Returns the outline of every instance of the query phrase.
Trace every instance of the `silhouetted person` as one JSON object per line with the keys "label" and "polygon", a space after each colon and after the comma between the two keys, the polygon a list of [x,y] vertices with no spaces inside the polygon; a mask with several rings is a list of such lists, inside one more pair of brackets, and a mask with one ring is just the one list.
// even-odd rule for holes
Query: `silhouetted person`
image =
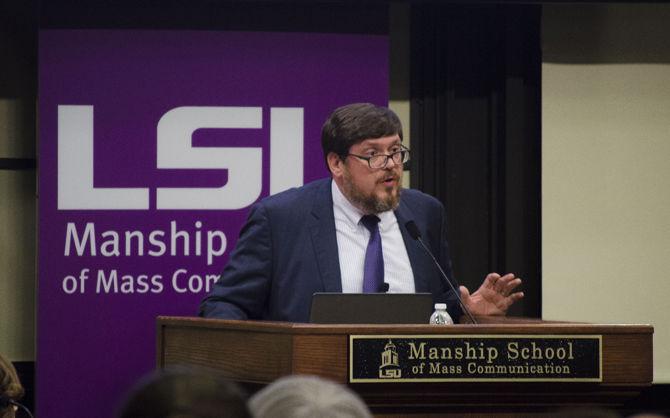
{"label": "silhouetted person", "polygon": [[28,412],[29,417],[30,413],[25,407],[18,402],[24,396],[24,389],[22,386],[15,368],[10,361],[0,354],[0,418],[14,418],[16,412],[19,408],[24,409]]}
{"label": "silhouetted person", "polygon": [[250,418],[246,403],[246,395],[236,384],[223,378],[212,371],[179,367],[164,370],[143,378],[132,390],[121,410],[118,418]]}
{"label": "silhouetted person", "polygon": [[372,416],[368,408],[358,395],[345,386],[318,377],[293,375],[279,379],[254,395],[249,401],[249,408],[255,418],[310,418],[314,417],[325,418],[371,418]]}

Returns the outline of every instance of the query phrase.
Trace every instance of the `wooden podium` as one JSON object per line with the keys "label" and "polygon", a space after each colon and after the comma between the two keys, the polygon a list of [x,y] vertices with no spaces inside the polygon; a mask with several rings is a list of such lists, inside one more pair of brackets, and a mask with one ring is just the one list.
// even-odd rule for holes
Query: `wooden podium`
{"label": "wooden podium", "polygon": [[[235,321],[177,317],[159,317],[157,321],[157,366],[161,368],[172,365],[183,364],[209,367],[253,390],[288,374],[309,374],[322,376],[347,385],[360,394],[377,416],[534,416],[563,407],[594,406],[616,407],[634,398],[653,382],[652,347],[653,327],[648,325],[607,325],[555,322],[528,319],[496,317],[479,318],[479,325],[464,324],[444,327],[428,325],[323,325],[254,321]],[[354,383],[350,380],[350,354],[354,349],[353,341],[358,336],[387,340],[419,336],[458,343],[473,338],[483,338],[487,341],[527,341],[535,337],[565,342],[572,338],[593,338],[597,343],[599,369],[597,379],[554,381],[543,379],[453,379],[449,381],[388,381],[376,380]],[[412,345],[415,358],[421,347],[418,343]],[[420,353],[426,356],[439,353],[437,349]],[[488,363],[482,356],[481,364]],[[530,348],[525,354],[533,355]],[[518,347],[513,353],[518,357]]]}

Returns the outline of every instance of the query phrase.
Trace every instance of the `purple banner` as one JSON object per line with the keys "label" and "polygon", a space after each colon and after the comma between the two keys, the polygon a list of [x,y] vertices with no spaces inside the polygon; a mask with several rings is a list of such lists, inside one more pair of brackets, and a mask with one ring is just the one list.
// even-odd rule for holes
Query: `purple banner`
{"label": "purple banner", "polygon": [[233,32],[44,30],[39,35],[39,271],[37,369],[37,412],[41,418],[112,416],[124,395],[138,377],[155,367],[155,318],[159,315],[196,315],[198,305],[224,266],[251,204],[265,196],[327,175],[320,147],[320,128],[330,111],[343,104],[361,101],[386,104],[388,99],[388,42],[386,36]]}

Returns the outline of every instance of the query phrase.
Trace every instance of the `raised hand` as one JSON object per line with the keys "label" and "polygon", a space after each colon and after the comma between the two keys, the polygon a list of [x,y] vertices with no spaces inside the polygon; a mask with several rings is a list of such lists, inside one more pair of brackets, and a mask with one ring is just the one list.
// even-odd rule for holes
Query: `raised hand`
{"label": "raised hand", "polygon": [[517,277],[512,273],[501,276],[497,273],[490,273],[486,277],[483,283],[474,293],[470,294],[469,290],[464,286],[460,286],[460,290],[461,298],[465,306],[470,310],[473,315],[505,315],[509,307],[514,303],[524,297],[523,292],[514,292],[512,291],[522,283],[521,279]]}

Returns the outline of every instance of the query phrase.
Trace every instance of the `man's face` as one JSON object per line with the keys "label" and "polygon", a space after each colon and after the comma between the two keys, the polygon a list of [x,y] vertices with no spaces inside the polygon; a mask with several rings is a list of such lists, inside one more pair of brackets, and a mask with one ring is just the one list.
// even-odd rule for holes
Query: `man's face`
{"label": "man's face", "polygon": [[[395,209],[399,203],[401,187],[401,182],[403,166],[389,159],[385,168],[372,169],[365,160],[349,155],[340,165],[341,170],[333,173],[335,180],[343,193],[352,204],[367,214],[377,213]],[[380,154],[388,155],[401,149],[401,140],[397,134],[390,136],[365,140],[351,147],[348,153],[365,157],[369,157]]]}

